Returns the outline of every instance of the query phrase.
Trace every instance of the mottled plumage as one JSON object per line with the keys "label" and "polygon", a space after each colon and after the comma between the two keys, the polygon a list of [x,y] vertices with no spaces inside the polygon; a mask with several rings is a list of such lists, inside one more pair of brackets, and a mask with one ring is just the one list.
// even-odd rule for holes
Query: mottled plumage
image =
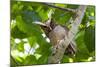
{"label": "mottled plumage", "polygon": [[[41,27],[47,36],[50,40],[50,41],[53,46],[57,46],[59,42],[60,41],[64,39],[66,35],[67,37],[69,30],[66,26],[64,26],[56,24],[51,18],[51,21],[49,22],[44,23],[46,24],[46,26],[42,26],[41,24]],[[75,45],[71,42],[66,49],[65,54],[71,54],[72,55],[76,53],[76,45]]]}

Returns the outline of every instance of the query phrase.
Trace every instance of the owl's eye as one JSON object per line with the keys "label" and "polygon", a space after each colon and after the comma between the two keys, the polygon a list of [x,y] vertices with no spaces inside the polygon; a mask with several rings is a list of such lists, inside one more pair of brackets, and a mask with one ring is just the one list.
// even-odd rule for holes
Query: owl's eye
{"label": "owl's eye", "polygon": [[49,28],[47,26],[43,26],[45,28]]}

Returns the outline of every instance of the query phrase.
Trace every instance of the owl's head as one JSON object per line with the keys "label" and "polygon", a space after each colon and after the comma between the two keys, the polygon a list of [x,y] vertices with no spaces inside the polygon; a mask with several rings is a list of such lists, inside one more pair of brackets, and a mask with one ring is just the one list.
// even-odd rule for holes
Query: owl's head
{"label": "owl's head", "polygon": [[54,21],[53,19],[49,19],[44,23],[45,25],[46,26],[40,25],[43,30],[47,36],[48,36],[48,35],[57,25]]}
{"label": "owl's head", "polygon": [[57,25],[54,21],[53,19],[48,19],[47,21],[43,23],[39,22],[35,23],[39,25],[40,25],[40,26],[48,37],[49,32],[51,32]]}

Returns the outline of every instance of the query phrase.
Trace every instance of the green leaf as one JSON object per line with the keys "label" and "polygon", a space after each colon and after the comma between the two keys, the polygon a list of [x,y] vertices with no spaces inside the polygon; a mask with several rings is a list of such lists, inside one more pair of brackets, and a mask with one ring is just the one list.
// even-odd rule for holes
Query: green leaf
{"label": "green leaf", "polygon": [[71,14],[69,12],[65,12],[58,9],[55,9],[55,11],[53,15],[53,19],[55,19],[55,22],[60,24],[65,25],[67,22],[68,24],[69,19],[71,18]]}
{"label": "green leaf", "polygon": [[[41,33],[40,28],[36,25],[32,24],[32,22],[29,22],[29,23],[24,20],[23,20],[22,16],[17,16],[16,19],[17,25],[19,29],[19,30],[23,31],[23,32],[28,34],[29,35],[36,35],[37,33],[35,32]],[[27,20],[27,19],[26,18],[26,20]]]}
{"label": "green leaf", "polygon": [[35,42],[36,44],[36,37],[35,36],[33,37],[29,37],[28,40],[31,47],[35,47],[36,46]]}
{"label": "green leaf", "polygon": [[21,52],[24,52],[24,42],[21,42],[15,45],[17,45],[17,50]]}
{"label": "green leaf", "polygon": [[84,38],[87,49],[88,47],[89,52],[91,52],[95,50],[95,31],[92,26],[90,26],[86,28],[85,31],[85,37]]}
{"label": "green leaf", "polygon": [[28,55],[25,59],[24,63],[23,61],[24,65],[28,65],[37,64],[37,60],[35,56],[33,55]]}
{"label": "green leaf", "polygon": [[51,9],[49,8],[47,8],[49,7],[41,4],[40,5],[37,9],[36,12],[38,12],[39,15],[42,20],[42,22],[46,21],[48,18],[48,14]]}
{"label": "green leaf", "polygon": [[67,4],[67,8],[76,9],[80,6],[78,5],[73,4],[75,5],[73,5],[71,4]]}
{"label": "green leaf", "polygon": [[64,63],[68,63],[69,61],[69,57],[65,55],[64,54],[62,61],[60,62]]}
{"label": "green leaf", "polygon": [[25,33],[19,30],[17,26],[15,26],[15,27],[11,29],[11,36],[14,38],[18,38],[22,39],[27,37],[29,36]]}
{"label": "green leaf", "polygon": [[79,62],[83,61],[89,57],[89,55],[90,57],[89,52],[84,42],[84,38],[85,34],[84,36],[85,32],[84,30],[80,31],[76,36],[76,40],[77,48],[77,52],[74,60],[77,62],[78,61]]}

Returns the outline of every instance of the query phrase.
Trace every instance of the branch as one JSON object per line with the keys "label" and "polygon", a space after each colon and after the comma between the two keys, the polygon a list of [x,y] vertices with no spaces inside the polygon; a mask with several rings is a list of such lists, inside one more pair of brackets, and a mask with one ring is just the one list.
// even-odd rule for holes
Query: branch
{"label": "branch", "polygon": [[41,3],[43,4],[53,8],[56,8],[64,11],[68,11],[71,12],[76,13],[77,9],[76,9],[64,8],[52,5],[48,3]]}
{"label": "branch", "polygon": [[85,9],[86,11],[86,6],[83,5],[79,6],[79,7],[77,11],[77,16],[73,22],[72,26],[71,24],[72,27],[69,32],[68,34],[68,38],[67,36],[62,40],[60,41],[58,45],[59,45],[56,50],[54,47],[54,51],[57,53],[54,54],[52,53],[48,60],[48,63],[59,63],[60,61],[63,57],[65,51],[71,41],[72,41],[78,30],[78,26],[79,26],[81,22],[83,17],[84,17]]}
{"label": "branch", "polygon": [[78,31],[78,26],[81,24],[82,20],[82,19],[84,16],[85,11],[87,6],[83,5],[81,5],[78,10],[77,13],[77,17],[76,18],[71,25],[71,27],[70,31],[68,35],[69,38],[70,36],[69,40],[71,41],[74,37]]}

